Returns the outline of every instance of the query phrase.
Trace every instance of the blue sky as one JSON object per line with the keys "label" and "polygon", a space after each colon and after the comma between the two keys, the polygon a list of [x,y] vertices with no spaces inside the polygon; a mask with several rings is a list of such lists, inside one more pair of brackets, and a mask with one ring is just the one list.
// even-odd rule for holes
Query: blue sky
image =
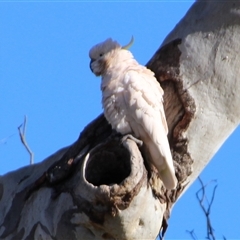
{"label": "blue sky", "polygon": [[[23,121],[24,115],[28,115],[27,136],[27,141],[35,155],[35,162],[41,161],[62,147],[72,144],[85,126],[102,112],[101,103],[100,78],[96,78],[90,71],[88,52],[91,47],[97,43],[111,37],[123,44],[127,43],[133,34],[135,42],[131,49],[135,57],[140,63],[145,64],[159,47],[163,40],[185,14],[194,1],[127,2],[123,1],[119,2],[43,1],[0,1],[0,113],[0,174],[15,170],[30,163],[29,158],[19,139],[17,128]],[[217,178],[218,187],[212,210],[212,223],[218,238],[225,236],[229,239],[235,239],[240,238],[240,230],[239,226],[240,218],[240,195],[239,191],[240,179],[238,172],[240,150],[239,146],[240,130],[239,127],[225,143],[200,176],[205,183]],[[205,219],[196,200],[195,194],[200,186],[196,181],[174,207],[170,221],[166,239],[192,239],[185,231],[194,229],[199,239],[206,237],[206,228]]]}

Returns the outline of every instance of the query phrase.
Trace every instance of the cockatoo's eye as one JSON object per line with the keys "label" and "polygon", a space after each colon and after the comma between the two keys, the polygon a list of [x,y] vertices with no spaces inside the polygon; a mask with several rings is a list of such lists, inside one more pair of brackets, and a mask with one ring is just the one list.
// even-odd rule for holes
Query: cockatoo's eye
{"label": "cockatoo's eye", "polygon": [[102,57],[103,55],[104,54],[100,53],[99,56]]}

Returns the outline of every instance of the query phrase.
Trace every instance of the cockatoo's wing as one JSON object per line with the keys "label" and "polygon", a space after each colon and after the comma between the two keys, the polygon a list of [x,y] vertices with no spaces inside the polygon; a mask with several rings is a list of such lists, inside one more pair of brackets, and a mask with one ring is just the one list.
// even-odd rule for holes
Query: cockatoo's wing
{"label": "cockatoo's wing", "polygon": [[133,121],[128,121],[134,133],[143,140],[150,153],[153,165],[157,168],[160,176],[166,188],[171,189],[176,187],[177,181],[175,175],[171,153],[167,136],[168,130],[167,124],[163,107],[163,91],[159,84],[156,80],[151,71],[143,67],[128,71],[125,76],[124,81],[125,90],[123,93],[126,106],[128,109],[128,115],[130,114]]}

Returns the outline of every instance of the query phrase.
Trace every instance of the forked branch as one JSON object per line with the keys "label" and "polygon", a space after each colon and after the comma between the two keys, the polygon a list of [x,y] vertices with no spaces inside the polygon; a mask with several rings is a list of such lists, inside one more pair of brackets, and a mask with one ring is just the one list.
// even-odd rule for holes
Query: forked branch
{"label": "forked branch", "polygon": [[25,135],[26,133],[27,118],[25,114],[24,119],[23,125],[22,123],[18,128],[20,138],[22,143],[26,149],[30,156],[30,164],[31,166],[34,162],[34,154],[31,150],[26,141]]}
{"label": "forked branch", "polygon": [[[210,217],[211,209],[214,199],[216,191],[217,185],[215,185],[213,190],[210,202],[209,202],[207,197],[206,194],[206,187],[212,182],[216,182],[216,180],[213,180],[208,183],[204,185],[200,177],[198,177],[199,182],[200,180],[201,188],[196,192],[196,196],[201,207],[206,217],[207,223],[207,239],[211,240],[215,240],[214,230],[212,226]],[[207,205],[206,207],[204,204],[204,200],[206,201]]]}

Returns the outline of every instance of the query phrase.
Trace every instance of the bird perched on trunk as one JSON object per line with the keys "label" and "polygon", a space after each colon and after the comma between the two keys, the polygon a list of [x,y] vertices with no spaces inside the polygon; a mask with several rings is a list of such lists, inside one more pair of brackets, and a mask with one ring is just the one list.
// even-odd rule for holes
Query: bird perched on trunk
{"label": "bird perched on trunk", "polygon": [[123,47],[117,42],[110,38],[105,41],[96,45],[90,50],[89,55],[91,60],[90,67],[93,73],[97,76],[102,76],[101,88],[102,92],[102,103],[104,110],[104,114],[107,120],[115,130],[123,135],[132,133],[136,137],[141,139],[147,148],[151,156],[152,163],[157,169],[160,177],[164,185],[167,189],[174,189],[177,183],[171,153],[167,136],[168,130],[167,124],[163,107],[163,91],[156,79],[153,72],[138,63],[134,58],[130,51],[126,50],[133,44],[133,37],[129,44]]}

